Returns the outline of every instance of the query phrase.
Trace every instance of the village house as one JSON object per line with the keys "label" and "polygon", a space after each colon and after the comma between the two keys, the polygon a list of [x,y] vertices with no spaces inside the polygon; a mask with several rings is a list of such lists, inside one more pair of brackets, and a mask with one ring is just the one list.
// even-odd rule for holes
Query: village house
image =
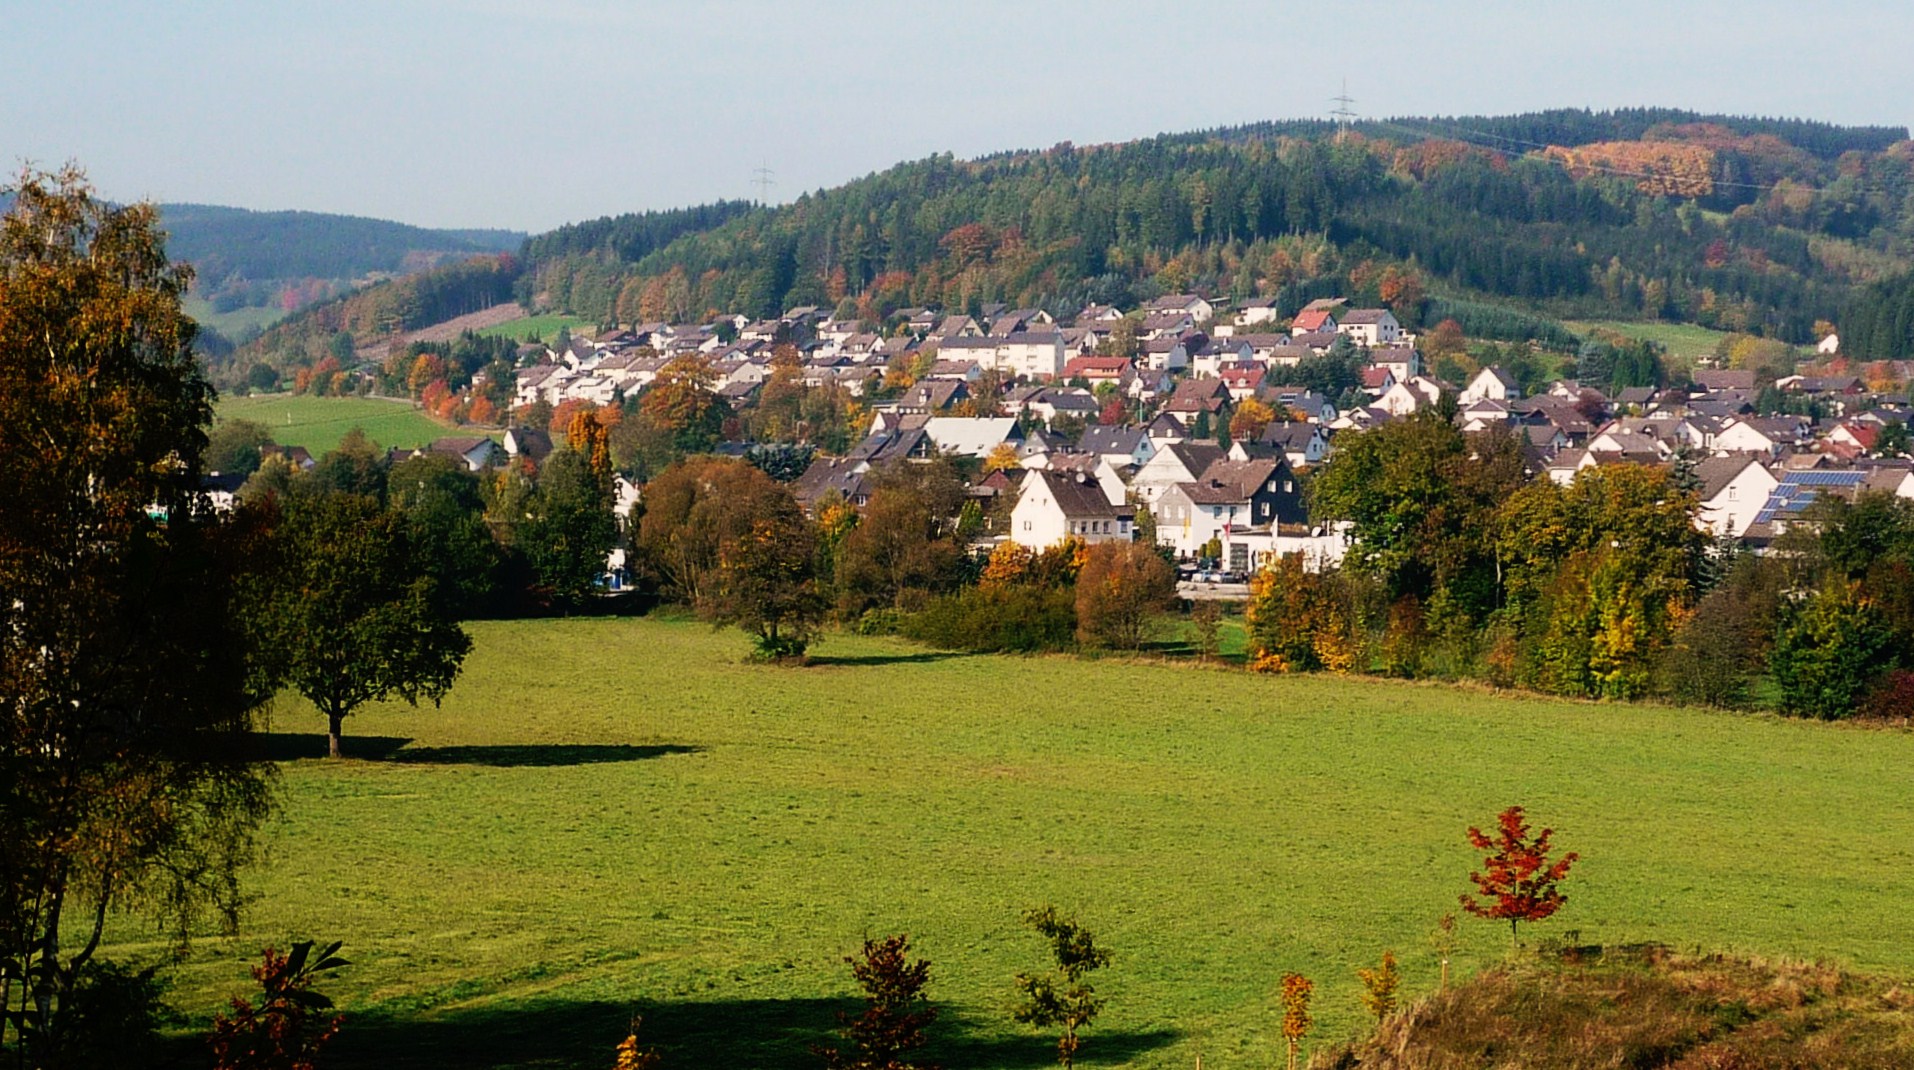
{"label": "village house", "polygon": [[1490,366],[1479,371],[1458,396],[1458,403],[1466,407],[1478,401],[1506,402],[1521,397],[1519,385],[1511,374],[1499,366]]}
{"label": "village house", "polygon": [[1102,456],[1117,468],[1143,466],[1157,451],[1157,446],[1147,433],[1141,428],[1097,425],[1086,428],[1078,444],[1080,450]]}
{"label": "village house", "polygon": [[1322,426],[1316,424],[1276,422],[1269,425],[1257,439],[1258,443],[1277,448],[1293,470],[1321,464],[1328,454],[1329,442]]}
{"label": "village house", "polygon": [[1322,333],[1332,336],[1338,332],[1338,324],[1328,309],[1308,307],[1298,313],[1293,319],[1289,327],[1291,336]]}
{"label": "village house", "polygon": [[1159,544],[1172,546],[1183,557],[1196,557],[1203,545],[1214,539],[1225,540],[1239,529],[1305,524],[1306,512],[1295,476],[1283,458],[1214,461],[1197,480],[1180,482],[1166,489],[1153,505]]}
{"label": "village house", "polygon": [[1278,317],[1278,304],[1275,298],[1255,298],[1243,302],[1236,315],[1236,324],[1241,327],[1255,326],[1274,322]]}
{"label": "village house", "polygon": [[1375,348],[1371,353],[1369,362],[1371,366],[1389,369],[1398,381],[1403,381],[1423,375],[1424,369],[1420,353],[1414,347],[1405,345],[1384,345]]}
{"label": "village house", "polygon": [[1197,322],[1210,321],[1215,315],[1214,305],[1206,299],[1194,294],[1176,294],[1162,297],[1148,303],[1145,307],[1146,314],[1176,313],[1186,315]]}
{"label": "village house", "polygon": [[1396,417],[1406,416],[1426,408],[1432,408],[1441,402],[1442,385],[1433,379],[1417,376],[1397,383],[1384,392],[1377,402],[1377,407]]}
{"label": "village house", "polygon": [[1779,458],[1785,451],[1805,446],[1811,434],[1811,423],[1804,417],[1748,417],[1728,423],[1714,437],[1713,452],[1722,455],[1742,453],[1759,454],[1771,459]]}
{"label": "village house", "polygon": [[1698,494],[1700,505],[1696,518],[1697,525],[1717,537],[1742,537],[1752,527],[1763,506],[1779,482],[1776,476],[1753,455],[1742,455],[1705,458],[1694,467],[1694,476],[1700,483]]}
{"label": "village house", "polygon": [[448,456],[456,459],[472,472],[480,471],[491,465],[500,453],[499,444],[490,437],[478,436],[463,436],[436,439],[424,450],[417,452]]}
{"label": "village house", "polygon": [[1213,442],[1160,441],[1158,451],[1138,469],[1130,484],[1132,493],[1145,505],[1153,505],[1162,494],[1175,484],[1195,481],[1214,463],[1225,458],[1225,451]]}
{"label": "village house", "polygon": [[[1190,346],[1182,338],[1167,335],[1143,342],[1140,362],[1141,366],[1152,371],[1171,373],[1182,371],[1190,365]],[[1205,339],[1200,335],[1193,335],[1193,339]]]}
{"label": "village house", "polygon": [[1046,549],[1073,535],[1090,544],[1133,541],[1133,510],[1127,506],[1112,504],[1096,481],[1080,472],[1055,472],[1037,469],[1027,471],[1018,489],[1016,502],[1011,511],[1009,539],[1033,550]]}

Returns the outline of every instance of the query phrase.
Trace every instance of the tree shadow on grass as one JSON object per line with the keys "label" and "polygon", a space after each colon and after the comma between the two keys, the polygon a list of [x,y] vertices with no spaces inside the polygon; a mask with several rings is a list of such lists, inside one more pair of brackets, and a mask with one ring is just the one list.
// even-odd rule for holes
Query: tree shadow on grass
{"label": "tree shadow on grass", "polygon": [[[700,753],[703,747],[682,745],[575,744],[408,747],[412,740],[406,737],[360,736],[344,735],[342,744],[346,759],[410,765],[470,765],[500,768],[541,768],[640,761],[675,755]],[[248,742],[249,759],[279,762],[327,758],[327,737],[319,733],[255,733]]]}
{"label": "tree shadow on grass", "polygon": [[[462,1070],[517,1070],[535,1067],[608,1067],[635,1014],[642,1016],[640,1044],[658,1049],[666,1066],[758,1068],[765,1070],[815,1070],[819,1063],[810,1046],[837,1044],[836,1012],[858,1013],[864,1004],[852,999],[798,999],[618,1003],[545,1001],[504,1008],[476,1008],[411,1016],[351,1016],[326,1057],[331,1070],[423,1070],[456,1067]],[[1031,1070],[1056,1064],[1054,1039],[1023,1033],[1004,1035],[1012,1026],[973,1020],[946,1009],[929,1030],[934,1039],[924,1056],[950,1070]],[[1093,1029],[1087,1031],[1079,1063],[1088,1066],[1121,1064],[1178,1039],[1173,1032],[1119,1033]]]}
{"label": "tree shadow on grass", "polygon": [[385,760],[400,764],[445,765],[463,764],[503,768],[554,767],[639,761],[669,756],[701,753],[704,747],[683,745],[621,745],[558,744],[554,745],[509,745],[408,748],[391,755]]}
{"label": "tree shadow on grass", "polygon": [[828,655],[808,657],[808,664],[815,666],[877,666],[911,664],[924,664],[976,656],[967,652],[957,651],[920,651],[906,654],[888,654],[833,657]]}
{"label": "tree shadow on grass", "polygon": [[[328,755],[328,737],[322,733],[258,732],[247,739],[246,756],[255,761],[287,762],[308,759],[325,759]],[[342,745],[347,758],[374,761],[386,760],[413,740],[407,737],[359,736],[345,734]]]}

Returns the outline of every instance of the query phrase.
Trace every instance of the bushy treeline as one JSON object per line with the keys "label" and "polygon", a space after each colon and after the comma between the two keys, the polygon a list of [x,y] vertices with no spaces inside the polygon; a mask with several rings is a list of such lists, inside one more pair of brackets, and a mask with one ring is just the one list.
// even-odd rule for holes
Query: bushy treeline
{"label": "bushy treeline", "polygon": [[565,225],[526,240],[522,250],[526,258],[536,261],[559,257],[597,253],[633,263],[687,234],[711,229],[750,211],[754,206],[748,201],[720,201],[686,208],[625,214]]}
{"label": "bushy treeline", "polygon": [[1830,501],[1788,531],[1765,557],[1708,538],[1693,524],[1698,502],[1683,467],[1603,466],[1582,472],[1570,486],[1523,476],[1517,440],[1502,432],[1465,436],[1442,420],[1418,416],[1347,437],[1311,485],[1312,517],[1349,523],[1353,544],[1341,570],[1308,573],[1294,557],[1274,563],[1256,578],[1248,612],[1253,667],[1267,671],[1313,670],[1472,679],[1570,696],[1626,700],[1653,697],[1728,707],[1750,706],[1763,681],[1772,681],[1784,712],[1821,718],[1914,716],[1914,683],[1903,651],[1914,650],[1914,504],[1885,494]]}
{"label": "bushy treeline", "polygon": [[1840,322],[1841,347],[1844,353],[1865,360],[1899,360],[1914,357],[1914,274],[1903,274],[1871,285],[1857,293]]}
{"label": "bushy treeline", "polygon": [[267,429],[247,421],[226,421],[214,429],[206,456],[209,470],[250,476],[237,495],[247,505],[338,494],[356,496],[393,515],[406,536],[411,570],[426,578],[449,616],[463,618],[581,610],[593,604],[620,533],[614,512],[613,479],[601,429],[578,430],[572,439],[584,446],[559,448],[539,468],[519,463],[475,474],[457,457],[433,453],[396,460],[355,429],[306,472],[294,468],[272,442]]}
{"label": "bushy treeline", "polygon": [[1457,299],[1432,298],[1422,308],[1421,319],[1431,326],[1453,318],[1469,338],[1513,342],[1536,341],[1552,349],[1571,350],[1579,344],[1577,337],[1556,321],[1501,306]]}
{"label": "bushy treeline", "polygon": [[1832,160],[1847,152],[1880,152],[1910,136],[1906,126],[1846,126],[1814,120],[1698,113],[1679,109],[1640,107],[1597,111],[1589,109],[1553,109],[1507,116],[1474,116],[1395,119],[1386,124],[1373,124],[1381,135],[1398,126],[1440,137],[1452,137],[1470,133],[1510,140],[1516,144],[1575,146],[1599,142],[1636,140],[1668,127],[1711,126],[1745,137],[1768,135],[1823,159]]}
{"label": "bushy treeline", "polygon": [[970,310],[987,301],[1054,306],[1113,289],[1141,297],[1192,287],[1235,297],[1292,292],[1286,287],[1344,276],[1278,258],[1279,239],[1326,233],[1351,265],[1374,256],[1413,267],[1433,284],[1595,313],[1662,316],[1807,340],[1815,320],[1831,317],[1846,296],[1849,269],[1820,261],[1801,227],[1828,204],[1852,202],[1842,224],[1863,237],[1877,227],[1914,227],[1906,208],[1907,184],[1837,183],[1811,197],[1806,216],[1780,196],[1723,220],[1604,176],[1576,179],[1554,163],[1477,149],[1353,136],[1342,140],[1286,138],[1239,141],[1166,137],[1113,146],[1057,148],[970,161],[937,155],[690,234],[634,261],[607,254],[607,245],[569,241],[541,246],[522,293],[600,322],[637,320],[646,288],[669,280],[683,309],[768,316],[798,305],[853,306],[873,320],[912,304]]}
{"label": "bushy treeline", "polygon": [[962,474],[949,459],[889,466],[873,471],[868,501],[856,506],[833,496],[815,504],[809,517],[800,510],[788,487],[744,460],[702,456],[671,464],[646,485],[641,514],[631,523],[633,567],[660,598],[690,607],[717,623],[736,623],[754,636],[760,654],[778,659],[801,654],[823,625],[832,622],[869,635],[899,632],[935,645],[964,650],[1026,653],[1088,647],[1136,651],[1147,641],[1156,618],[1174,592],[1174,575],[1167,561],[1148,546],[1131,543],[1086,544],[1075,538],[1038,553],[1006,541],[985,562],[969,551],[994,521],[969,498]]}

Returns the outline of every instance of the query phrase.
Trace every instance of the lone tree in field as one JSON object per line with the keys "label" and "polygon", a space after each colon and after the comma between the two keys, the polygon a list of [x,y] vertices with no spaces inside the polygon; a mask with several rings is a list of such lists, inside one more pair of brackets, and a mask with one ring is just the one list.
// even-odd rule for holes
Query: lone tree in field
{"label": "lone tree in field", "polygon": [[1511,806],[1499,815],[1499,831],[1493,839],[1474,826],[1468,829],[1469,840],[1476,849],[1487,852],[1483,871],[1469,874],[1480,896],[1464,893],[1459,900],[1468,913],[1494,920],[1508,920],[1513,942],[1517,940],[1517,925],[1522,921],[1537,922],[1552,916],[1566,900],[1556,887],[1580,856],[1572,851],[1553,862],[1549,860],[1551,829],[1545,828],[1531,838],[1522,806]]}
{"label": "lone tree in field", "polygon": [[1150,547],[1139,543],[1106,542],[1089,547],[1075,586],[1079,641],[1108,648],[1137,651],[1144,644],[1154,618],[1170,604],[1175,592],[1175,573],[1169,564]]}
{"label": "lone tree in field", "polygon": [[860,955],[845,958],[869,1005],[860,1016],[839,1013],[840,1034],[849,1045],[848,1050],[822,1047],[813,1048],[829,1070],[939,1070],[934,1064],[911,1061],[910,1055],[927,1044],[926,1029],[937,1017],[937,1010],[929,1005],[923,991],[929,980],[929,961],[909,959],[909,936],[900,933],[880,940],[866,940]]}
{"label": "lone tree in field", "polygon": [[748,530],[721,543],[715,586],[699,608],[715,624],[735,624],[751,635],[759,657],[772,660],[802,657],[830,608],[816,576],[816,541],[813,529],[788,493],[773,499],[775,508],[752,522]]}
{"label": "lone tree in field", "polygon": [[414,705],[422,698],[437,704],[451,687],[472,644],[434,592],[432,581],[411,558],[404,519],[367,496],[322,493],[290,495],[280,535],[284,564],[277,624],[283,631],[289,681],[328,719],[328,753],[341,758],[342,721],[365,703],[397,696]]}
{"label": "lone tree in field", "polygon": [[1093,935],[1070,918],[1060,918],[1054,906],[1046,906],[1026,912],[1025,922],[1050,942],[1056,963],[1056,975],[1018,973],[1016,983],[1025,1000],[1013,1011],[1016,1021],[1042,1028],[1061,1028],[1058,1050],[1061,1066],[1071,1068],[1080,1045],[1078,1034],[1100,1011],[1104,1002],[1096,998],[1094,987],[1085,979],[1089,973],[1110,964],[1110,952],[1095,946]]}
{"label": "lone tree in field", "polygon": [[1301,1042],[1315,1023],[1308,1010],[1313,990],[1313,984],[1307,977],[1293,972],[1285,974],[1282,983],[1281,999],[1284,1009],[1282,1032],[1286,1043],[1288,1070],[1295,1070]]}

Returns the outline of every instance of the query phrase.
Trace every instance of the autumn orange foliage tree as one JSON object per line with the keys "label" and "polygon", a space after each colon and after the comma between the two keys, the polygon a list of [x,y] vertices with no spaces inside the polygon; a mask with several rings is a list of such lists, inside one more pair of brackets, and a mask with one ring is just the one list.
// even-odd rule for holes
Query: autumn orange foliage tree
{"label": "autumn orange foliage tree", "polygon": [[1313,984],[1306,976],[1292,972],[1285,974],[1282,983],[1281,999],[1284,1009],[1282,1031],[1287,1048],[1288,1070],[1295,1070],[1300,1045],[1314,1023],[1309,1011],[1309,1005],[1313,991]]}
{"label": "autumn orange foliage tree", "polygon": [[1493,839],[1474,826],[1468,829],[1469,842],[1478,850],[1489,852],[1484,860],[1484,870],[1469,874],[1480,895],[1462,894],[1459,902],[1468,913],[1494,920],[1506,920],[1510,923],[1512,940],[1517,940],[1517,925],[1522,921],[1537,922],[1552,916],[1567,899],[1557,887],[1580,856],[1572,851],[1551,862],[1549,856],[1553,829],[1544,828],[1532,837],[1521,806],[1511,806],[1499,815],[1497,834]]}

